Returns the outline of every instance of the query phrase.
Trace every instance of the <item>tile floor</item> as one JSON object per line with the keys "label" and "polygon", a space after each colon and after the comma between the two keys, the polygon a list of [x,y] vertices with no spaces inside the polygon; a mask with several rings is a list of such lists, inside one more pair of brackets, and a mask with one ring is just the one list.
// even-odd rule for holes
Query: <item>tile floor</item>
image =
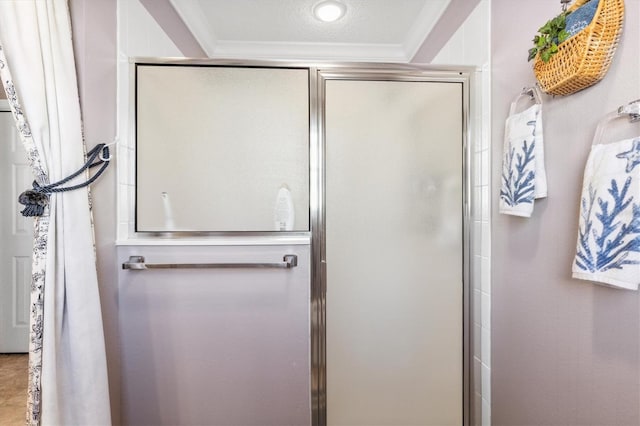
{"label": "tile floor", "polygon": [[6,426],[21,425],[25,425],[27,392],[27,377],[28,355],[24,354],[0,354],[0,425]]}

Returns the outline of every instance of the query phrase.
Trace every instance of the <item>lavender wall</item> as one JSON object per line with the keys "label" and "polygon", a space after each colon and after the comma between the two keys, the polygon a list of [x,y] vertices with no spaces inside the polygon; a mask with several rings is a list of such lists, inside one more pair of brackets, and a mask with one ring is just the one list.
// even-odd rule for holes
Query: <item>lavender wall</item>
{"label": "lavender wall", "polygon": [[[545,97],[544,113],[546,161],[549,185],[549,197],[536,203],[533,218],[525,219],[499,215],[494,207],[492,230],[492,419],[494,425],[640,425],[640,304],[637,292],[617,290],[570,278],[570,270],[575,248],[579,202],[583,170],[597,122],[620,105],[640,97],[640,34],[640,0],[627,0],[626,28],[611,69],[605,79],[594,87],[568,97]],[[493,205],[497,207],[504,122],[511,100],[523,87],[535,81],[526,57],[530,42],[538,27],[560,10],[558,0],[492,0],[492,95]]]}
{"label": "lavender wall", "polygon": [[144,255],[148,263],[281,262],[284,254],[297,254],[298,266],[291,269],[233,269],[121,271],[119,295],[122,354],[123,424],[184,425],[222,424],[245,425],[303,425],[310,424],[309,371],[309,300],[310,252],[308,245],[291,246],[140,246],[118,247],[118,264],[126,261],[130,255]]}
{"label": "lavender wall", "polygon": [[[111,142],[116,134],[116,2],[112,0],[70,0],[69,4],[73,30],[74,51],[77,69],[80,100],[82,109],[84,133],[87,146],[91,147],[101,142]],[[115,425],[119,423],[120,382],[119,349],[117,323],[117,280],[115,262],[116,206],[116,177],[115,166],[113,163],[98,182],[92,186],[93,204],[97,252],[97,263],[106,345],[112,409],[112,418]]]}

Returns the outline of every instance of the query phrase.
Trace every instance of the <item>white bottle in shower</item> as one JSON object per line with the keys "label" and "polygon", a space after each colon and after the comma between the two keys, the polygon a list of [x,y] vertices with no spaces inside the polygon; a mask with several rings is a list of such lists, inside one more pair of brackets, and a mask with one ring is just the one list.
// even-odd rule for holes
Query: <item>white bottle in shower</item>
{"label": "white bottle in shower", "polygon": [[173,216],[173,212],[168,192],[161,192],[162,206],[163,204],[164,221],[165,231],[171,231],[175,230],[175,225]]}
{"label": "white bottle in shower", "polygon": [[286,184],[283,184],[278,191],[275,204],[274,213],[275,231],[291,231],[294,229],[295,215],[294,206],[291,192]]}

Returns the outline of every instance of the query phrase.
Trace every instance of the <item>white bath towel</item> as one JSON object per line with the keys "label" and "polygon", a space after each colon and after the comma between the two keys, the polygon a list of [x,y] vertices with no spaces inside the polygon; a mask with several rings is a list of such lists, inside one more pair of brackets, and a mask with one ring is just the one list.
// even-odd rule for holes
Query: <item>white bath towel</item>
{"label": "white bath towel", "polygon": [[536,104],[519,113],[511,113],[505,124],[505,131],[503,165],[499,210],[503,214],[507,214],[525,217],[530,217],[533,211],[534,199],[547,197],[547,183],[544,162],[544,146],[542,116],[542,109],[540,104]]}
{"label": "white bath towel", "polygon": [[640,283],[640,137],[609,144],[597,144],[592,147],[585,169],[583,184],[577,244],[577,252],[572,269],[574,278],[594,281],[621,288],[637,290]]}

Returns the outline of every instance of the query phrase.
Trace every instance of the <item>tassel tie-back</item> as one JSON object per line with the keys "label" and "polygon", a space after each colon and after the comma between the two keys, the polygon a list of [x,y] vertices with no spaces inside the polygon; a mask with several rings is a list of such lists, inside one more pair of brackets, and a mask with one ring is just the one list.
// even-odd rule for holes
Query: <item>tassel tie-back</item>
{"label": "tassel tie-back", "polygon": [[[33,188],[25,191],[18,198],[19,203],[26,207],[20,212],[24,217],[38,216],[42,216],[49,203],[49,196],[53,193],[66,192],[85,187],[93,183],[105,170],[108,166],[111,158],[109,152],[109,147],[104,144],[98,144],[92,150],[87,153],[87,161],[79,170],[67,177],[55,183],[44,186],[42,186],[35,181],[33,183]],[[101,164],[103,164],[98,171],[85,182],[73,186],[65,187],[61,186],[78,176],[85,171]]]}

